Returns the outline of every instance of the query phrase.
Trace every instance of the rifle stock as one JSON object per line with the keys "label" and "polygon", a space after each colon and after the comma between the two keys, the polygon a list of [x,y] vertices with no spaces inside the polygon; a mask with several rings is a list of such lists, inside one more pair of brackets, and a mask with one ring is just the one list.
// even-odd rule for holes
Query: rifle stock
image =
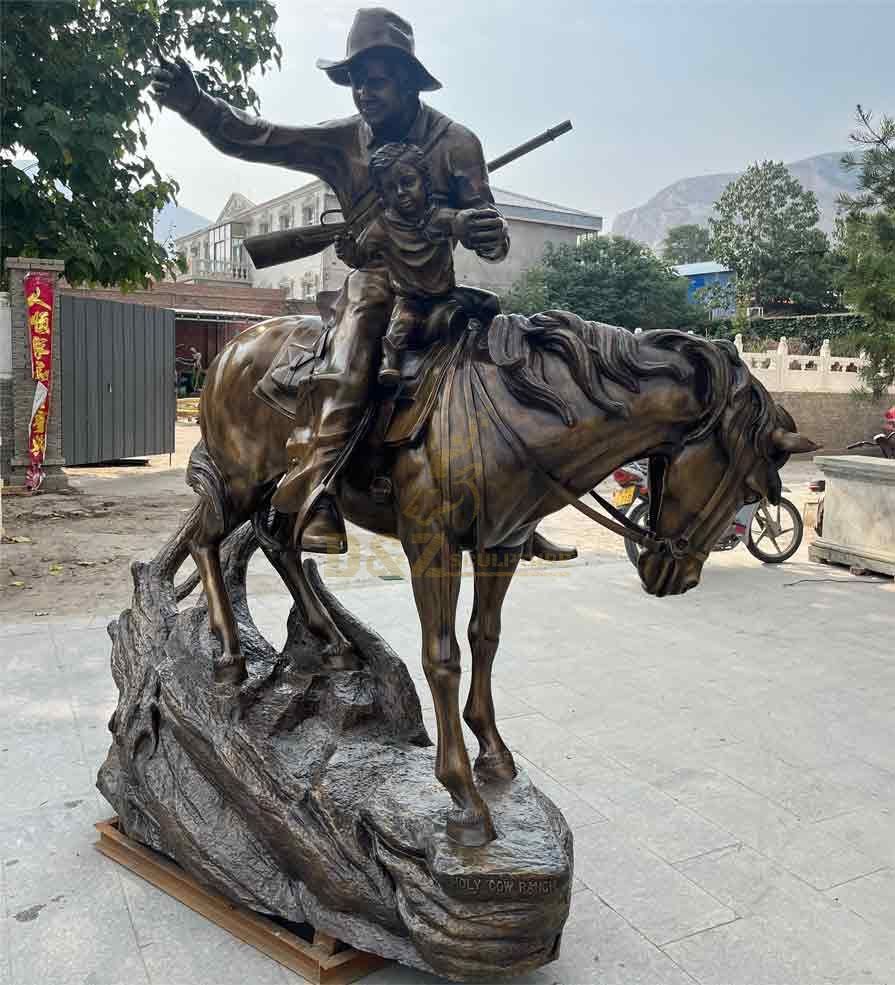
{"label": "rifle stock", "polygon": [[[256,269],[261,269],[314,255],[322,251],[335,242],[336,238],[349,228],[349,222],[320,224],[283,230],[248,237],[242,242]],[[566,120],[488,163],[488,171],[492,172],[553,140],[572,129],[572,121]]]}

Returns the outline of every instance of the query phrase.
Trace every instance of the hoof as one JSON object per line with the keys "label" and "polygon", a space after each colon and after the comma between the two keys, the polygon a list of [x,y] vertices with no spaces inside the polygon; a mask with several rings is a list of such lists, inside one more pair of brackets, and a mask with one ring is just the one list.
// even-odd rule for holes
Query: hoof
{"label": "hoof", "polygon": [[481,847],[496,839],[496,833],[489,815],[477,810],[453,810],[448,816],[446,827],[447,837],[456,843],[465,847]]}
{"label": "hoof", "polygon": [[511,780],[516,777],[517,771],[512,754],[508,751],[501,753],[480,754],[476,760],[474,766],[475,772],[479,778],[485,781],[492,780]]}
{"label": "hoof", "polygon": [[332,645],[325,648],[321,657],[322,663],[327,670],[334,671],[355,671],[361,669],[361,662],[355,650],[349,645]]}
{"label": "hoof", "polygon": [[216,663],[214,667],[214,675],[215,683],[219,685],[238,685],[243,683],[248,677],[244,658],[240,656],[231,656]]}

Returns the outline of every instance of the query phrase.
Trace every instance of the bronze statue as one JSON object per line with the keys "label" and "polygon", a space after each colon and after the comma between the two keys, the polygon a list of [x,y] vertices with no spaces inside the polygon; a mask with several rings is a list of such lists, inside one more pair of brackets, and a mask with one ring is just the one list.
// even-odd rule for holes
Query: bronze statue
{"label": "bronze statue", "polygon": [[[419,101],[419,92],[440,87],[415,56],[411,25],[386,9],[358,11],[343,61],[318,63],[338,85],[350,85],[361,115],[315,127],[279,127],[251,117],[201,93],[187,64],[166,62],[154,72],[156,97],[183,114],[227,154],[314,172],[334,187],[350,230],[358,214],[366,218],[358,237],[342,236],[338,252],[359,260],[325,319],[271,319],[243,333],[224,350],[208,371],[201,409],[202,441],[192,456],[188,476],[202,500],[171,545],[178,562],[191,552],[207,593],[210,624],[223,649],[213,668],[218,682],[240,684],[247,675],[236,623],[220,569],[219,545],[236,527],[253,518],[261,544],[314,629],[326,642],[329,669],[351,668],[358,658],[303,574],[300,550],[345,550],[343,513],[365,529],[400,538],[408,560],[423,634],[423,662],[439,721],[436,774],[455,802],[446,827],[450,836],[467,846],[486,845],[496,834],[463,745],[459,703],[460,660],[454,625],[462,550],[471,551],[475,570],[475,605],[470,630],[474,676],[463,716],[480,741],[475,770],[482,781],[510,779],[516,767],[496,728],[489,679],[499,637],[501,607],[512,576],[538,521],[570,502],[591,515],[576,499],[624,461],[649,455],[653,463],[654,513],[639,568],[646,589],[655,595],[678,594],[695,586],[717,530],[747,497],[780,495],[779,468],[790,452],[811,447],[729,348],[675,332],[631,333],[554,311],[530,319],[498,313],[494,296],[453,286],[446,249],[430,251],[444,267],[409,285],[395,272],[404,253],[425,240],[408,234],[402,247],[388,246],[387,218],[373,215],[368,160],[391,144],[416,145],[430,188],[422,219],[440,218],[438,237],[454,236],[484,259],[499,261],[510,249],[506,223],[495,208],[481,149],[475,135]],[[370,387],[390,316],[400,332],[425,317],[427,337],[407,375],[408,393],[379,420]],[[287,404],[270,400],[268,372],[290,347],[300,355],[293,419],[278,412]],[[397,294],[427,296],[424,307],[395,302]],[[297,512],[293,531],[282,520]]]}
{"label": "bronze statue", "polygon": [[391,143],[379,148],[371,158],[369,171],[382,202],[382,213],[365,228],[357,241],[349,240],[351,266],[358,267],[380,260],[387,269],[395,300],[388,328],[383,340],[383,355],[378,378],[381,385],[392,390],[400,383],[400,360],[412,337],[421,333],[435,303],[449,298],[456,287],[453,260],[453,246],[462,228],[462,213],[436,205],[433,200],[431,181],[425,157],[416,145]]}
{"label": "bronze statue", "polygon": [[[331,186],[349,223],[365,209],[369,188],[369,155],[384,144],[398,140],[416,143],[426,154],[434,196],[442,203],[465,212],[458,231],[460,243],[494,263],[504,258],[509,248],[507,226],[494,205],[480,143],[471,132],[420,101],[418,93],[442,87],[415,56],[412,26],[399,16],[382,8],[359,9],[348,37],[345,59],[317,63],[337,85],[350,86],[359,115],[313,127],[278,126],[250,116],[202,93],[185,61],[164,62],[153,72],[155,96],[201,130],[219,150],[241,159],[281,165],[317,175]],[[385,268],[374,262],[348,277],[339,305],[328,365],[318,375],[311,399],[316,403],[314,417],[296,428],[290,439],[290,469],[275,495],[274,505],[296,515],[296,539],[306,551],[339,552],[347,549],[344,528],[336,501],[324,490],[322,479],[354,433],[370,397],[371,371],[377,364],[381,339],[389,321],[394,299]]]}
{"label": "bronze statue", "polygon": [[[437,775],[454,801],[447,832],[466,845],[484,844],[495,836],[488,811],[477,788],[463,742],[459,703],[460,657],[454,627],[462,551],[471,551],[475,568],[475,605],[469,632],[473,662],[472,686],[463,716],[480,741],[475,770],[482,782],[513,777],[516,765],[497,731],[490,688],[491,670],[499,639],[501,607],[530,529],[540,520],[593,487],[621,463],[649,455],[654,465],[654,514],[639,569],[646,591],[659,596],[683,593],[698,584],[703,563],[721,527],[745,500],[765,496],[773,502],[780,496],[779,469],[790,453],[814,448],[742,364],[734,348],[674,331],[634,334],[558,311],[532,317],[497,315],[472,332],[468,315],[454,321],[452,340],[440,343],[443,382],[429,405],[408,412],[427,415],[428,427],[398,434],[388,457],[393,494],[385,503],[370,495],[369,460],[379,454],[372,434],[348,461],[339,490],[348,519],[370,531],[400,538],[409,563],[423,639],[422,659],[438,717]],[[193,455],[188,476],[203,498],[171,546],[181,561],[192,552],[208,595],[210,621],[224,648],[214,667],[217,681],[239,683],[246,673],[236,625],[220,572],[218,548],[230,532],[251,517],[264,532],[262,545],[314,628],[331,642],[326,658],[331,669],[352,666],[354,656],[307,580],[287,532],[267,524],[273,490],[286,469],[285,442],[291,420],[252,394],[273,360],[295,330],[314,331],[316,319],[279,318],[263,322],[238,336],[209,368],[201,409],[202,441]]]}

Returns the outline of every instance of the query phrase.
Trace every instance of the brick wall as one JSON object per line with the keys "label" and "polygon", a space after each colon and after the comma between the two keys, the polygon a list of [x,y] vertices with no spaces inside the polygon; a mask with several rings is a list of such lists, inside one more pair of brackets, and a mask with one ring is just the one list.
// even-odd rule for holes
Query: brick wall
{"label": "brick wall", "polygon": [[13,388],[12,379],[0,377],[0,440],[2,444],[0,451],[0,475],[5,483],[9,482],[11,474],[10,460],[13,454],[14,444]]}
{"label": "brick wall", "polygon": [[150,289],[126,292],[113,288],[73,288],[64,283],[60,287],[60,293],[68,293],[76,296],[141,304],[147,304],[159,307],[206,310],[236,311],[270,316],[281,315],[286,309],[286,289],[272,289],[256,288],[243,284],[197,284],[165,281],[153,285]]}
{"label": "brick wall", "polygon": [[790,391],[771,394],[775,401],[783,405],[795,420],[800,432],[822,446],[824,454],[837,453],[845,450],[847,445],[860,440],[869,439],[882,430],[884,413],[895,401],[891,394],[878,399],[859,400],[850,394],[842,393],[814,393]]}
{"label": "brick wall", "polygon": [[14,428],[12,386],[12,359],[10,299],[8,292],[0,292],[0,476],[4,481],[8,481],[10,471],[9,460],[13,454],[14,436]]}

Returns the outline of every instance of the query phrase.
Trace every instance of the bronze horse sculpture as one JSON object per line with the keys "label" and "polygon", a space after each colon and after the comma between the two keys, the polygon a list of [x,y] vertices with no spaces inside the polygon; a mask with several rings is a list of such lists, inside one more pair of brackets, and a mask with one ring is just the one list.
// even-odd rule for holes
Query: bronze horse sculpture
{"label": "bronze horse sculpture", "polygon": [[[639,571],[645,591],[658,597],[683,593],[697,585],[709,548],[738,506],[764,495],[774,503],[781,491],[779,470],[791,453],[814,448],[740,360],[733,346],[670,330],[637,334],[557,310],[530,317],[500,314],[457,332],[454,357],[420,440],[395,449],[388,460],[393,494],[385,503],[370,494],[369,451],[361,443],[341,475],[338,491],[347,519],[371,532],[399,538],[407,558],[422,631],[422,659],[437,717],[436,775],[454,801],[446,827],[452,839],[475,847],[496,837],[489,811],[476,786],[462,734],[459,687],[461,668],[455,621],[463,551],[471,552],[474,571],[474,605],[468,632],[472,656],[472,681],[463,716],[481,746],[473,769],[482,782],[515,776],[514,758],[496,729],[490,673],[500,638],[502,605],[527,537],[538,521],[584,493],[624,462],[650,456],[654,489],[650,547],[641,557]],[[192,553],[207,596],[210,627],[222,646],[214,667],[217,683],[237,685],[247,676],[236,624],[221,576],[220,543],[243,522],[254,519],[262,548],[325,645],[323,661],[331,669],[351,668],[354,657],[307,580],[289,528],[270,508],[270,497],[287,468],[284,448],[294,422],[253,396],[253,390],[290,334],[305,320],[292,316],[263,321],[236,337],[210,366],[201,404],[202,439],[191,459],[188,477],[201,499],[169,546],[175,569]]]}

